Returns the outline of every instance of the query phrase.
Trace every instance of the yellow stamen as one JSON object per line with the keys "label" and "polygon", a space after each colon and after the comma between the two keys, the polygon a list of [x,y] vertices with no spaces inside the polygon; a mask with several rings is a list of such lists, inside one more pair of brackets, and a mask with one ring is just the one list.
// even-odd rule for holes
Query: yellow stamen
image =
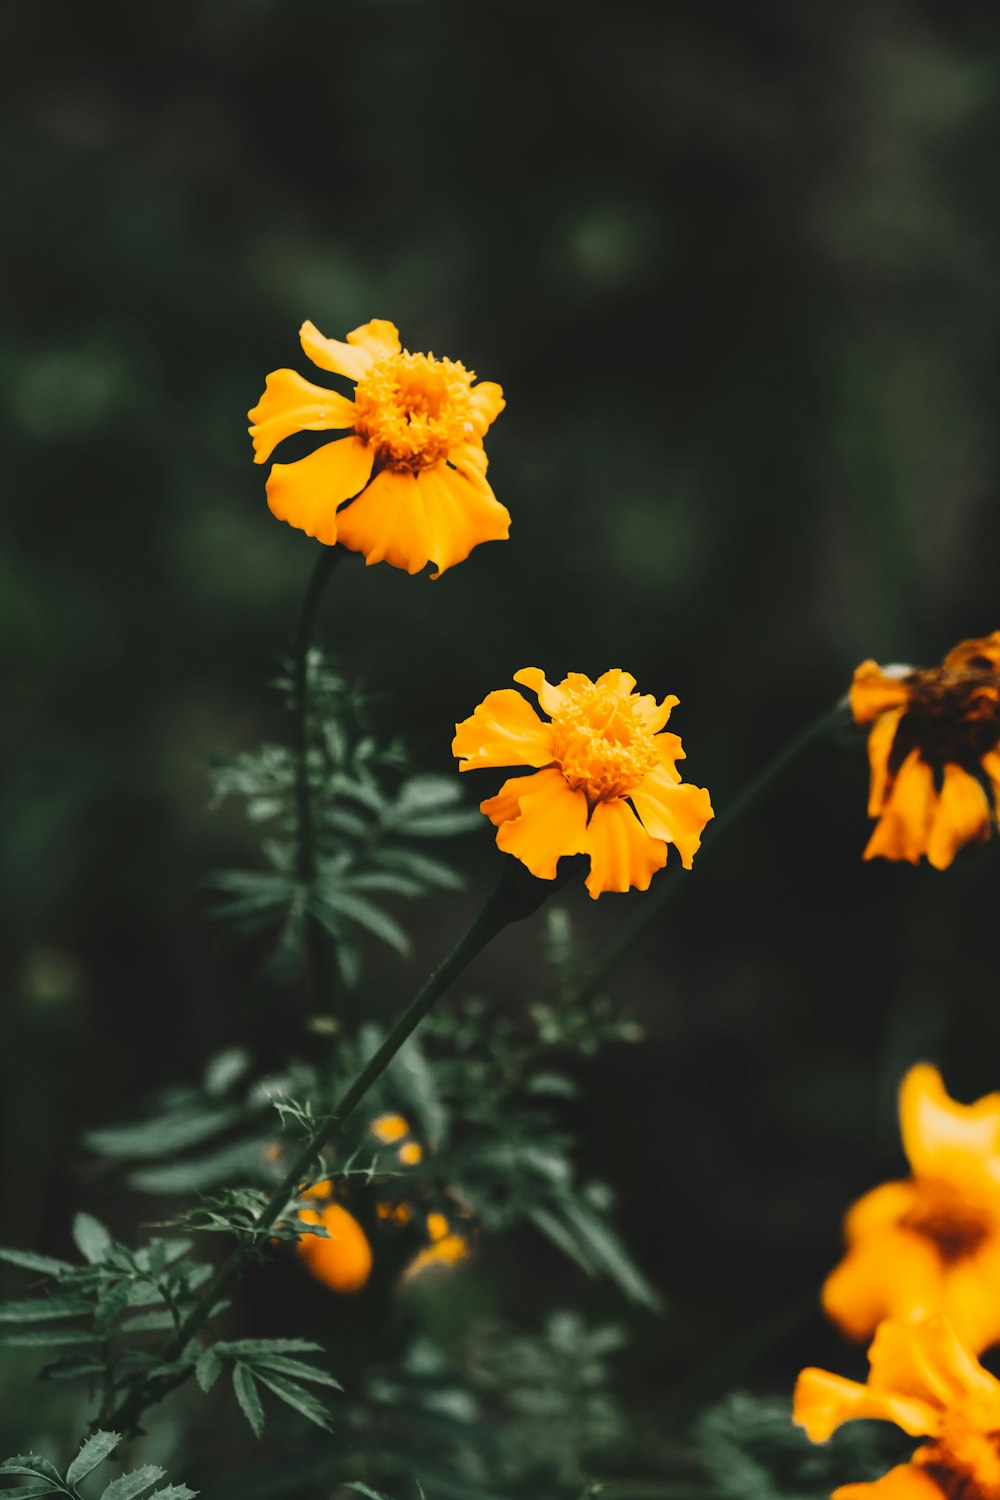
{"label": "yellow stamen", "polygon": [[625,695],[618,689],[588,684],[564,689],[564,701],[552,715],[553,733],[552,739],[553,753],[570,788],[585,791],[590,804],[609,798],[627,796],[657,764],[659,756],[655,739],[634,695]]}
{"label": "yellow stamen", "polygon": [[456,448],[475,438],[470,389],[475,376],[459,362],[404,351],[378,360],[358,382],[355,393],[355,432],[377,449],[377,459],[383,466],[414,472],[440,462]]}

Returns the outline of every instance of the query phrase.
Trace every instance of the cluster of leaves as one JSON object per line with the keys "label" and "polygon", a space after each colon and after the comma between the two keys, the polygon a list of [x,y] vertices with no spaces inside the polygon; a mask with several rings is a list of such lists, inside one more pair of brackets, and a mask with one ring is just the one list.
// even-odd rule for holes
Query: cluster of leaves
{"label": "cluster of leaves", "polygon": [[[84,1443],[62,1475],[48,1459],[35,1454],[15,1456],[0,1463],[0,1476],[16,1476],[31,1479],[31,1484],[5,1491],[21,1500],[39,1500],[43,1495],[61,1495],[73,1500],[83,1500],[78,1485],[111,1456],[122,1440],[121,1435],[113,1431],[97,1430]],[[108,1482],[98,1500],[155,1500],[192,1500],[199,1493],[182,1484],[159,1485],[166,1471],[158,1465],[145,1465]]]}
{"label": "cluster of leaves", "polygon": [[[297,750],[286,744],[267,744],[217,767],[213,778],[214,800],[239,799],[259,833],[267,870],[221,870],[209,883],[225,897],[216,910],[243,934],[275,929],[278,934],[272,962],[278,975],[286,975],[300,963],[309,921],[315,921],[332,937],[336,964],[344,984],[355,986],[360,976],[360,932],[367,932],[406,956],[410,947],[406,931],[384,907],[385,898],[416,899],[437,891],[462,889],[463,881],[450,865],[426,853],[421,844],[469,832],[481,825],[480,814],[463,807],[461,790],[453,778],[406,774],[407,757],[399,740],[382,747],[364,728],[365,702],[315,649],[309,653],[306,769],[315,840],[315,872],[304,880],[300,860]],[[289,671],[276,682],[291,712],[295,712],[295,682]]]}

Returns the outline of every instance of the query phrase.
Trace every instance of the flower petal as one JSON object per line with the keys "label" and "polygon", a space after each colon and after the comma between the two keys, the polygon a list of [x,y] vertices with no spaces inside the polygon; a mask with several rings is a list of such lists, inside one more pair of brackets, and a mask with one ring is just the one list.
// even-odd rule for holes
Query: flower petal
{"label": "flower petal", "polygon": [[714,814],[708,790],[685,783],[674,782],[666,768],[658,767],[646,775],[641,784],[629,794],[646,831],[653,837],[675,844],[680,854],[684,868],[690,869],[694,855],[700,846],[702,830]]}
{"label": "flower petal", "polygon": [[520,799],[536,780],[536,774],[510,778],[505,781],[496,795],[481,802],[480,809],[496,826],[520,816]]}
{"label": "flower petal", "polygon": [[982,756],[981,763],[990,781],[992,787],[996,812],[1000,817],[1000,745]]}
{"label": "flower petal", "polygon": [[806,1368],[798,1377],[793,1398],[793,1421],[804,1429],[812,1442],[824,1443],[844,1422],[861,1418],[881,1419],[894,1423],[912,1436],[936,1435],[940,1420],[938,1411],[926,1402],[893,1394],[816,1368]]}
{"label": "flower petal", "polygon": [[831,1500],[944,1500],[944,1491],[922,1468],[912,1462],[895,1466],[879,1479],[871,1482],[861,1482],[840,1486],[832,1492]]}
{"label": "flower petal", "polygon": [[956,646],[944,659],[944,667],[952,669],[967,668],[974,659],[981,658],[1000,670],[1000,631],[996,631],[985,637],[971,639]]}
{"label": "flower petal", "polygon": [[912,750],[906,758],[895,777],[880,819],[862,856],[866,861],[878,856],[917,863],[925,850],[937,798],[931,767],[921,759],[917,750]]}
{"label": "flower petal", "polygon": [[300,330],[300,340],[303,350],[312,362],[321,368],[356,381],[364,375],[375,361],[401,351],[397,330],[392,323],[382,320],[374,320],[348,333],[346,343],[324,337],[311,321],[306,320]]}
{"label": "flower petal", "polygon": [[506,405],[501,386],[494,382],[484,381],[472,386],[470,393],[470,402],[472,409],[472,423],[477,434],[482,437]]}
{"label": "flower petal", "polygon": [[903,1322],[939,1313],[944,1305],[944,1266],[938,1247],[928,1237],[889,1225],[854,1245],[826,1279],[821,1293],[824,1311],[848,1337],[861,1341],[871,1336],[878,1324],[890,1316]]}
{"label": "flower petal", "polygon": [[358,1292],[368,1280],[373,1262],[371,1247],[358,1221],[341,1205],[331,1202],[320,1210],[301,1210],[299,1216],[305,1223],[320,1224],[326,1229],[328,1238],[304,1234],[296,1243],[297,1253],[312,1275],[338,1293],[351,1294]]}
{"label": "flower petal", "polygon": [[591,681],[580,674],[571,674],[558,687],[548,682],[542,669],[535,667],[520,669],[514,674],[513,680],[535,692],[541,707],[547,714],[554,715],[562,706],[566,697],[565,688],[572,678],[592,687]]}
{"label": "flower petal", "polygon": [[[884,672],[874,660],[869,659],[859,665],[855,671],[850,691],[850,702],[855,721],[859,724],[871,722],[877,715],[891,708],[901,707],[909,701],[910,691],[902,676]],[[910,668],[902,669],[907,675]]]}
{"label": "flower petal", "polygon": [[338,519],[340,539],[349,549],[362,552],[368,566],[384,561],[411,574],[421,571],[429,560],[428,522],[416,480],[411,471],[382,469],[354,504],[347,508]]}
{"label": "flower petal", "polygon": [[552,762],[551,741],[551,726],[542,721],[534,709],[521,694],[512,689],[490,692],[469,718],[457,724],[451,750],[461,760],[460,771],[493,766],[544,766]]}
{"label": "flower petal", "polygon": [[[878,1329],[869,1352],[870,1387],[948,1409],[969,1396],[975,1396],[996,1407],[994,1428],[1000,1420],[1000,1384],[960,1342],[948,1320],[940,1315],[917,1324],[883,1322]],[[933,1429],[923,1429],[930,1436]]]}
{"label": "flower petal", "polygon": [[497,846],[520,860],[538,878],[555,879],[559,857],[585,851],[587,838],[587,801],[584,793],[570,789],[559,769],[547,768],[526,779],[531,788],[519,796],[520,816],[500,824],[497,835]]}
{"label": "flower petal", "polygon": [[981,842],[988,838],[991,824],[989,804],[983,789],[977,780],[957,765],[945,764],[942,784],[928,838],[927,855],[929,863],[939,870],[948,868],[960,847],[969,842]]}
{"label": "flower petal", "polygon": [[477,544],[492,540],[503,540],[508,538],[511,518],[508,511],[495,498],[484,478],[476,482],[442,462],[420,472],[417,481],[428,527],[428,553],[438,566],[433,578],[440,577],[447,569],[464,560]]}
{"label": "flower petal", "polygon": [[632,888],[647,890],[654,874],[666,864],[667,846],[662,840],[652,838],[642,826],[627,803],[622,798],[612,798],[598,803],[593,810],[586,833],[586,852],[590,854],[591,866],[585,885],[594,900],[603,892],[625,892]]}
{"label": "flower petal", "polygon": [[909,1070],[902,1082],[899,1093],[900,1125],[904,1150],[916,1177],[942,1181],[961,1189],[969,1184],[1000,1187],[1000,1092],[987,1095],[968,1106],[949,1098],[939,1071],[929,1064],[918,1064]]}
{"label": "flower petal", "polygon": [[337,507],[364,488],[370,476],[374,458],[373,450],[354,436],[326,444],[311,455],[292,464],[277,464],[273,466],[266,485],[268,504],[274,515],[329,546],[338,540]]}
{"label": "flower petal", "polygon": [[945,1284],[944,1309],[958,1336],[968,1349],[978,1353],[1000,1341],[1000,1241],[995,1231],[978,1250],[955,1263],[947,1272]]}
{"label": "flower petal", "polygon": [[270,373],[266,379],[265,390],[257,405],[247,414],[253,425],[250,429],[257,463],[265,462],[279,442],[296,432],[304,430],[325,430],[353,427],[355,419],[354,403],[341,395],[312,384],[289,368]]}
{"label": "flower petal", "polygon": [[884,809],[888,779],[888,761],[904,709],[889,710],[877,717],[868,736],[868,753],[871,772],[868,811],[870,817],[878,817]]}

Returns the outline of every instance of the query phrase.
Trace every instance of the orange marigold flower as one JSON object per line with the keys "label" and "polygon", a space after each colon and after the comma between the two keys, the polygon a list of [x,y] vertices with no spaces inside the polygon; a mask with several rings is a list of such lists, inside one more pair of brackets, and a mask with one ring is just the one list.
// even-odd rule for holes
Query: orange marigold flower
{"label": "orange marigold flower", "polygon": [[403,1281],[411,1281],[428,1270],[448,1268],[468,1258],[471,1253],[471,1247],[467,1237],[453,1230],[446,1216],[437,1210],[427,1214],[426,1225],[430,1243],[412,1258],[403,1272]]}
{"label": "orange marigold flower", "polygon": [[870,1371],[866,1385],[812,1367],[801,1372],[795,1389],[793,1416],[813,1442],[824,1443],[841,1424],[852,1419],[878,1419],[894,1423],[910,1436],[930,1438],[914,1452],[909,1462],[895,1467],[876,1482],[843,1485],[833,1492],[833,1500],[995,1500],[1000,1494],[1000,1383],[979,1364],[944,1318],[937,1316],[918,1326],[884,1322],[878,1329],[869,1354]]}
{"label": "orange marigold flower", "polygon": [[475,375],[458,362],[403,350],[394,324],[375,319],[347,334],[346,343],[326,338],[307,320],[299,332],[304,353],[320,368],[356,382],[353,399],[309,382],[288,368],[269,374],[261,401],[249,413],[256,462],[265,463],[278,443],[295,432],[341,430],[348,434],[294,463],[273,465],[266,487],[271,513],[327,545],[338,543],[364,554],[368,565],[385,560],[413,575],[433,560],[439,574],[467,557],[476,544],[509,536],[510,515],[495,497],[486,478],[485,433],[505,405],[501,387],[493,382],[475,383]]}
{"label": "orange marigold flower", "polygon": [[315,1184],[304,1196],[318,1201],[319,1207],[298,1210],[298,1219],[306,1224],[321,1225],[326,1231],[326,1237],[310,1234],[303,1234],[296,1243],[296,1252],[314,1277],[338,1293],[350,1295],[361,1290],[369,1279],[373,1262],[372,1250],[365,1232],[352,1214],[332,1197],[332,1182]]}
{"label": "orange marigold flower", "polygon": [[654,873],[666,864],[668,843],[676,845],[684,867],[690,869],[705,823],[714,816],[708,791],[682,782],[675,762],[685,757],[678,735],[661,732],[678,700],[670,695],[659,705],[653,696],[635,693],[636,678],[615,668],[594,681],[575,672],[553,687],[539,668],[525,668],[512,679],[532,690],[552,722],[545,722],[520,694],[511,689],[491,692],[470,717],[457,725],[452,748],[462,771],[486,767],[517,766],[538,768],[535,773],[510,779],[480,807],[497,827],[497,846],[519,859],[537,878],[554,879],[562,855],[588,854],[591,863],[586,885],[593,899],[605,891],[647,890]]}
{"label": "orange marigold flower", "polygon": [[938,669],[882,669],[870,659],[855,671],[850,700],[856,723],[871,724],[868,747],[871,770],[869,816],[879,819],[863,855],[867,860],[878,856],[917,863],[923,854],[936,869],[946,869],[964,844],[987,839],[991,825],[991,793],[994,808],[1000,807],[1000,634],[1000,630],[986,637],[965,641],[949,653]]}
{"label": "orange marigold flower", "polygon": [[909,1070],[900,1088],[899,1107],[903,1145],[912,1170],[910,1179],[885,1183],[864,1195],[849,1211],[844,1223],[848,1252],[822,1288],[824,1309],[848,1336],[863,1340],[884,1318],[913,1323],[936,1313],[947,1314],[963,1341],[977,1353],[1000,1338],[1000,1094],[987,1095],[967,1107],[950,1099],[937,1069],[923,1063]]}

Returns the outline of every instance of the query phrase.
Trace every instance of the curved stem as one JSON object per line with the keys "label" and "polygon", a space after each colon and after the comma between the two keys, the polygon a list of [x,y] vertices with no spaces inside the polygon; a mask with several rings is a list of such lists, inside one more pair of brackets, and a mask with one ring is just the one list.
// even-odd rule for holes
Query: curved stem
{"label": "curved stem", "polygon": [[[743,788],[725,810],[707,828],[703,840],[715,841],[761,798],[807,748],[831,730],[843,717],[846,700],[841,698],[834,708],[823,713],[781,749],[756,777]],[[638,905],[634,916],[617,939],[592,969],[585,983],[574,991],[573,999],[578,1003],[593,997],[636,943],[642,938],[681,884],[678,879],[664,881]]]}
{"label": "curved stem", "polygon": [[184,1359],[183,1366],[134,1388],[117,1410],[101,1418],[105,1425],[127,1434],[134,1431],[144,1411],[190,1377],[194,1365],[183,1358],[191,1340],[211,1316],[214,1307],[242,1273],[277,1220],[288,1213],[306,1175],[324,1148],[337,1136],[352,1113],[430,1009],[479,952],[507,925],[531,914],[545,900],[551,887],[549,882],[533,882],[528,887],[519,873],[508,871],[452,951],[424,983],[371,1058],[339,1100],[331,1114],[320,1123],[293,1158],[286,1171],[257,1216],[248,1235],[240,1241],[204,1289],[197,1303],[162,1350],[161,1363],[168,1366]]}

